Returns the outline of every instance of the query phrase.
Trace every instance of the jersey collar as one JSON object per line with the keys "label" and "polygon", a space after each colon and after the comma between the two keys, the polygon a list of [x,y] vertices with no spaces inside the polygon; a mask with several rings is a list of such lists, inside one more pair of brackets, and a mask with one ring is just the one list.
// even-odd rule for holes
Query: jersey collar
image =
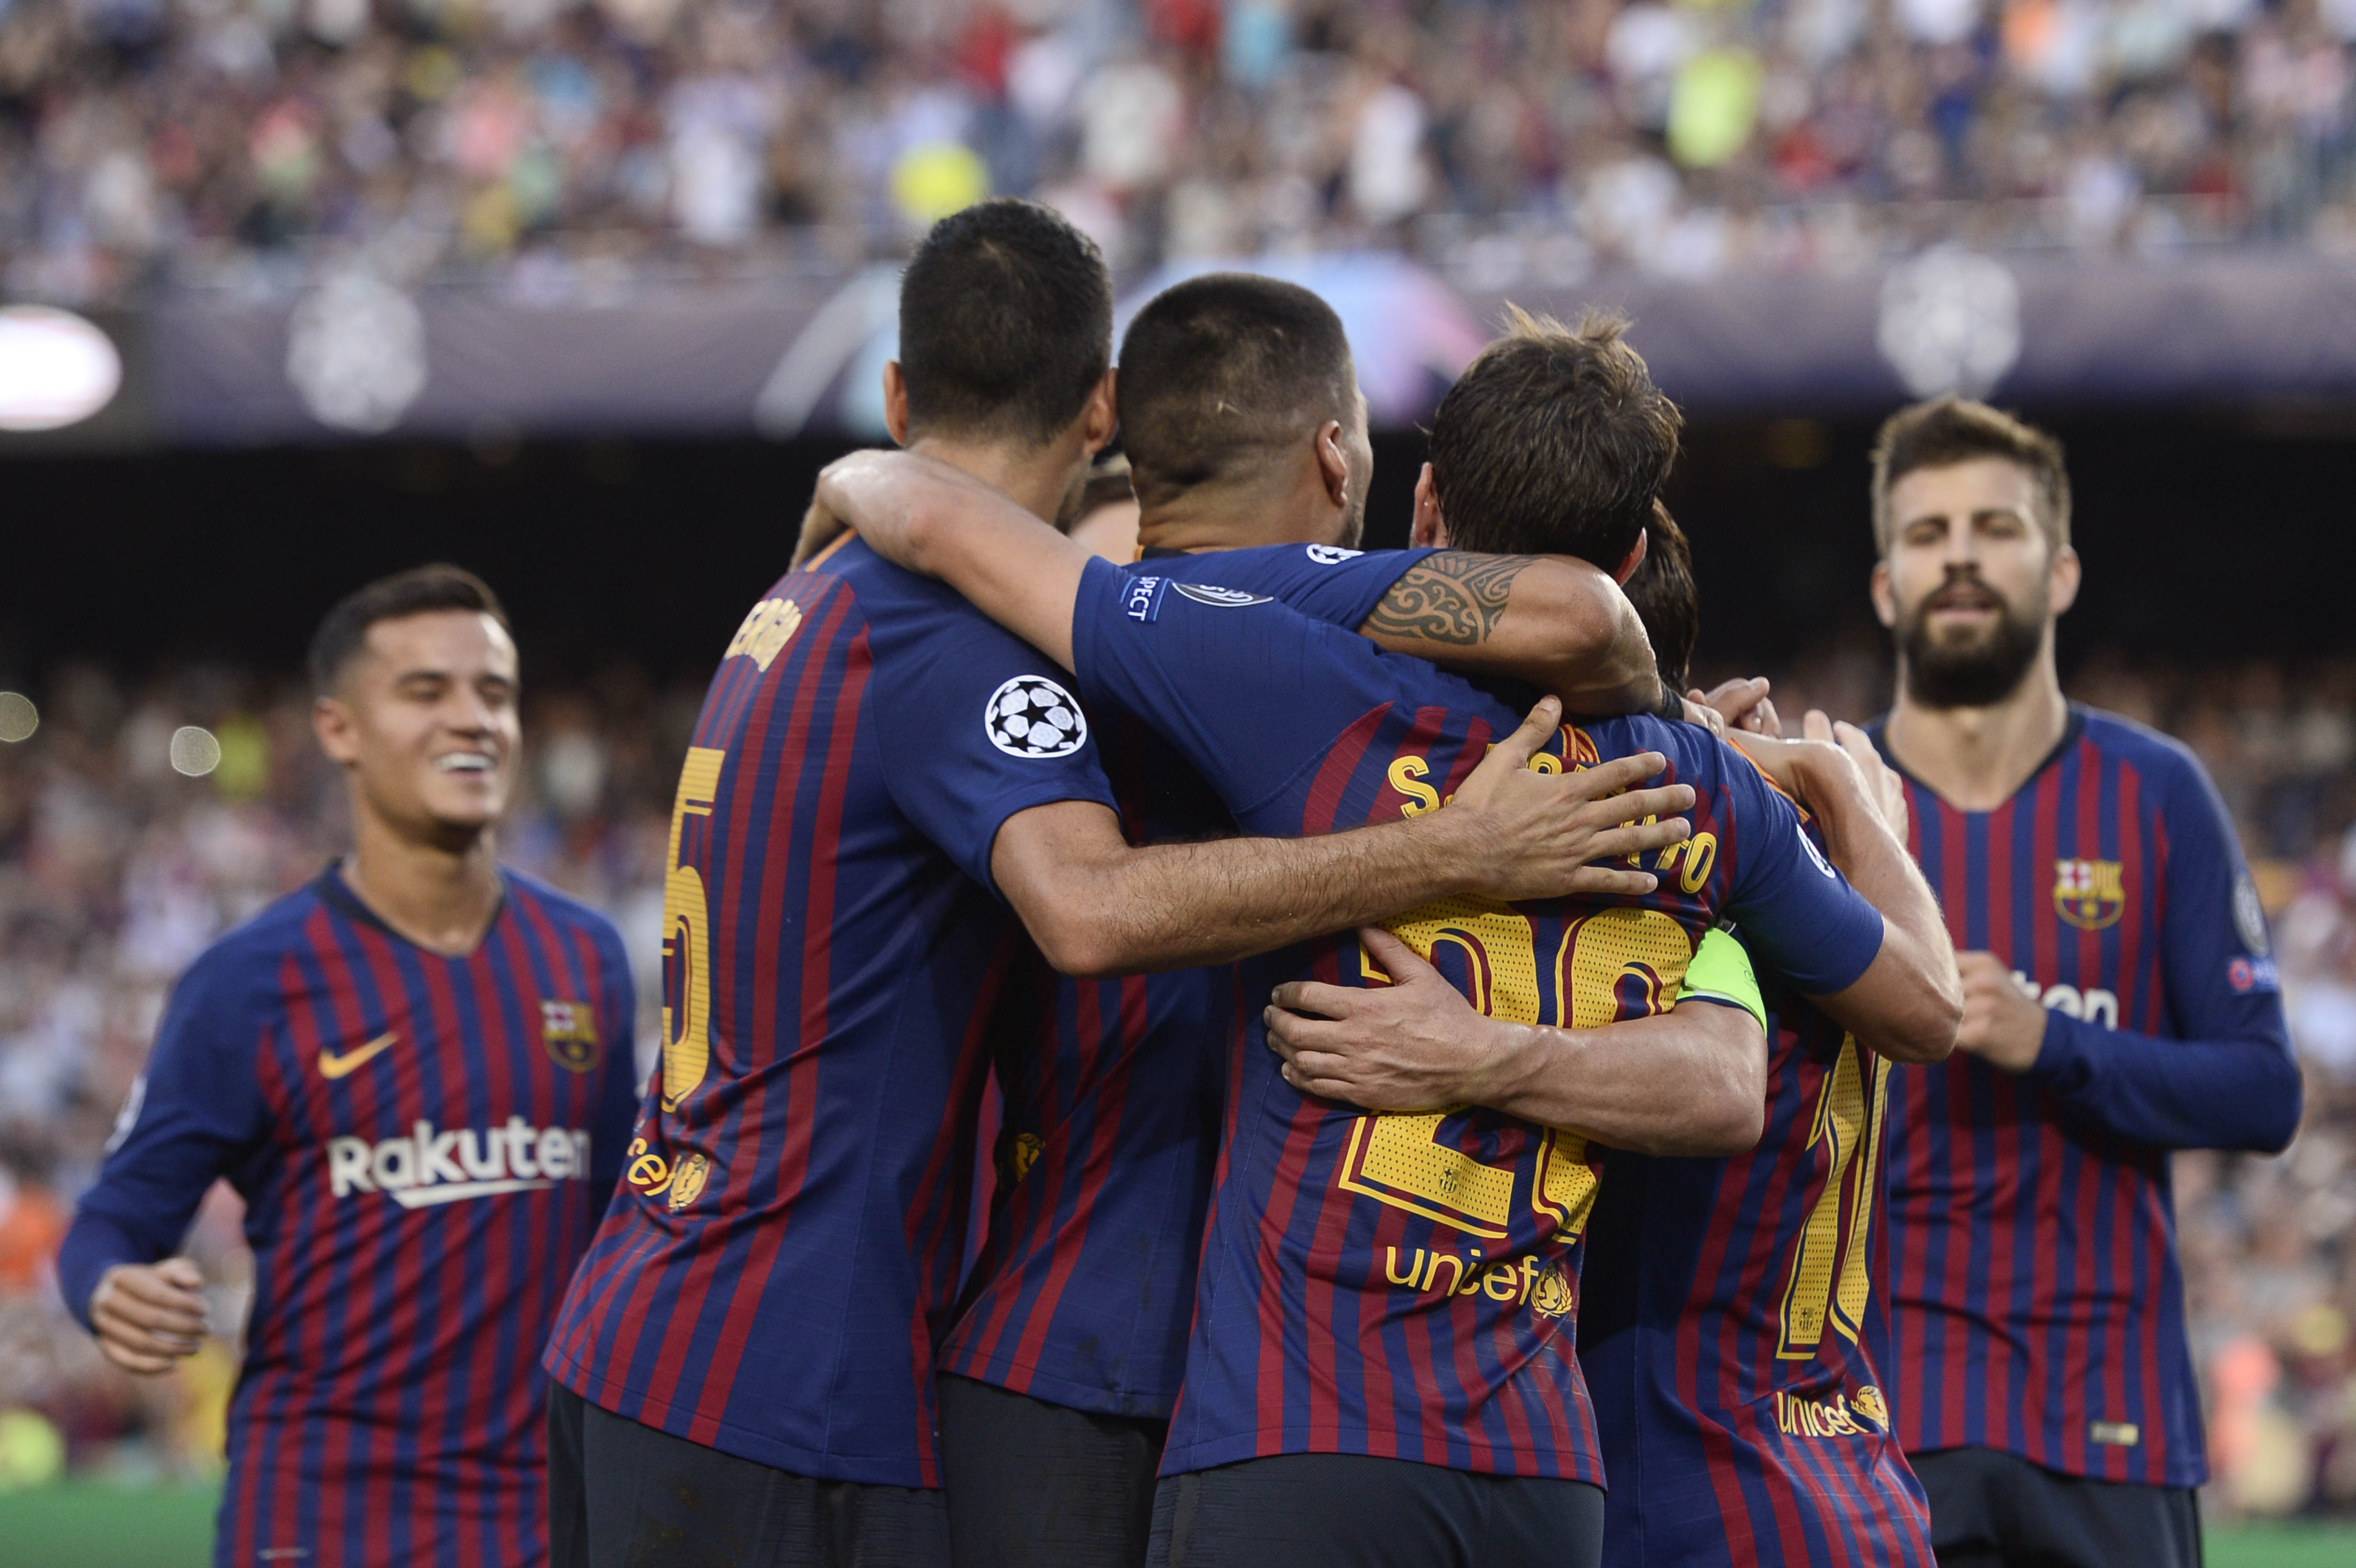
{"label": "jersey collar", "polygon": [[430,955],[464,963],[485,946],[504,915],[508,902],[508,886],[503,871],[495,871],[498,882],[498,901],[475,950],[464,955],[449,955],[423,947],[389,925],[351,890],[341,874],[342,859],[330,860],[311,884],[311,891],[324,903],[345,918],[371,927],[390,938]]}
{"label": "jersey collar", "polygon": [[[2067,702],[2067,720],[2062,736],[2006,803],[2025,794],[2035,782],[2076,745],[2084,731],[2087,710],[2079,702]],[[1945,800],[1937,790],[1909,772],[1894,756],[1886,735],[1890,714],[1886,712],[1869,722],[1865,729],[1883,761],[1911,785],[1922,789],[1945,805]],[[1967,813],[1964,815],[1988,815],[1985,813]]]}

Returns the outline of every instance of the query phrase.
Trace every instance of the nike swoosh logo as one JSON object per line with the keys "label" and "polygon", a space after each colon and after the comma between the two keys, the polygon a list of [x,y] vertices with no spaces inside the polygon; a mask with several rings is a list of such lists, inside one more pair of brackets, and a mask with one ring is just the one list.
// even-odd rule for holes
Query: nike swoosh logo
{"label": "nike swoosh logo", "polygon": [[330,1081],[338,1080],[348,1075],[391,1047],[397,1040],[397,1032],[388,1032],[347,1053],[339,1054],[324,1048],[319,1052],[317,1063],[321,1075]]}

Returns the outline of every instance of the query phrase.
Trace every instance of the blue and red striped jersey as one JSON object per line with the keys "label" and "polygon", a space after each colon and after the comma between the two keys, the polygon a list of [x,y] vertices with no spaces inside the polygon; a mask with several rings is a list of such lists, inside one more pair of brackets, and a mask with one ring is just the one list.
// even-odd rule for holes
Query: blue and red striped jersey
{"label": "blue and red striped jersey", "polygon": [[[1006,986],[994,1070],[1005,1094],[988,1240],[941,1355],[941,1369],[1072,1408],[1166,1418],[1178,1393],[1218,1131],[1226,1040],[1236,1008],[1233,965],[1095,981],[1059,976],[1028,949]],[[1293,544],[1196,554],[1156,552],[1130,571],[1221,581],[1270,593],[1319,620],[1355,628],[1426,550],[1369,552]],[[1151,729],[1117,710],[1100,710],[1099,743],[1130,843],[1195,840],[1234,832],[1226,809],[1196,771]]]}
{"label": "blue and red striped jersey", "polygon": [[2301,1101],[2262,909],[2222,807],[2198,763],[2180,744],[2117,717],[2073,707],[2063,741],[2012,798],[1990,813],[1955,810],[1921,782],[1909,779],[1912,842],[1960,951],[1991,951],[2049,1011],[2041,1054],[2018,1077],[1959,1051],[1942,1065],[1898,1069],[1890,1115],[1890,1395],[1901,1438],[1910,1452],[1968,1445],[1999,1448],[2063,1474],[2149,1484],[2197,1486],[2207,1475],[2175,1244],[2169,1151],[2186,1147],[2281,1147],[2297,1125]]}
{"label": "blue and red striped jersey", "polygon": [[[1572,1352],[1581,1234],[1597,1188],[1601,1154],[1574,1134],[1479,1109],[1380,1115],[1305,1097],[1283,1082],[1256,1001],[1285,978],[1364,985],[1372,976],[1354,935],[1307,944],[1244,965],[1242,1027],[1230,1035],[1226,1120],[1182,1392],[1162,1465],[1170,1475],[1282,1452],[1367,1453],[1490,1473],[1602,1480],[1591,1417]],[[1246,591],[1120,572],[1091,564],[1076,609],[1074,650],[1085,692],[1149,721],[1193,761],[1246,830],[1295,837],[1393,821],[1440,807],[1517,713],[1476,688]],[[1824,991],[1849,985],[1879,951],[1882,921],[1804,841],[1795,810],[1745,762],[1699,729],[1637,717],[1563,728],[1534,766],[1552,772],[1646,748],[1669,757],[1668,779],[1695,785],[1694,838],[1655,859],[1662,885],[1644,899],[1513,905],[1462,896],[1408,912],[1388,923],[1488,1012],[1536,1023],[1590,1026],[1668,1008],[1701,933],[1724,912],[1740,912],[1784,971]]]}
{"label": "blue and red striped jersey", "polygon": [[1579,1349],[1612,1484],[1607,1503],[1603,1561],[1611,1568],[1660,1562],[1731,1568],[1933,1568],[1926,1499],[1893,1434],[1884,1376],[1872,1354],[1886,1339],[1887,1291],[1879,1226],[1890,1068],[1771,971],[1760,972],[1772,1027],[1763,1134],[1753,1150],[1728,1158],[1666,1157],[1612,1150],[1590,1229]]}
{"label": "blue and red striped jersey", "polygon": [[98,1180],[82,1200],[59,1264],[65,1299],[87,1325],[91,1295],[109,1266],[155,1262],[176,1250],[211,1181],[224,1178],[242,1195],[256,1270],[242,1371],[228,1413],[229,1469],[214,1555],[224,1568],[275,1560],[325,1565],[398,1563],[489,1568],[546,1560],[544,1391],[538,1360],[561,1296],[615,1184],[636,1104],[629,968],[617,934],[605,918],[521,874],[505,871],[503,902],[475,953],[450,958],[415,946],[371,915],[332,869],[207,949],[180,981]]}
{"label": "blue and red striped jersey", "polygon": [[940,585],[899,571],[852,538],[776,583],[745,617],[712,680],[680,778],[669,854],[663,1066],[616,1202],[569,1296],[547,1359],[552,1375],[604,1409],[723,1452],[808,1477],[908,1487],[938,1486],[933,1412],[934,1352],[957,1297],[976,1157],[975,1132],[999,986],[1028,939],[990,880],[991,847],[1006,818],[1065,799],[1112,804],[1085,715],[1044,659]]}

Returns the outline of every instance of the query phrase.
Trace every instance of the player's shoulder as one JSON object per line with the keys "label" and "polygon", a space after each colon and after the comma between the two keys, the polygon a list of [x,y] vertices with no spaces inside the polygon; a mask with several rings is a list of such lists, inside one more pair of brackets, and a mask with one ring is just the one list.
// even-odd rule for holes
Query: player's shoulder
{"label": "player's shoulder", "polygon": [[[200,1002],[209,1009],[259,1006],[280,992],[285,961],[308,949],[314,940],[313,923],[324,911],[319,879],[315,879],[268,905],[209,944],[184,970],[176,991],[183,998]],[[335,874],[332,868],[321,872],[321,878]]]}
{"label": "player's shoulder", "polygon": [[1342,568],[1370,558],[1376,565],[1398,564],[1401,570],[1431,551],[1383,551],[1371,558],[1366,550],[1325,544],[1289,542],[1234,549],[1159,555],[1130,563],[1123,569],[1136,576],[1160,575],[1193,583],[1248,590],[1269,581]]}
{"label": "player's shoulder", "polygon": [[2211,791],[2206,770],[2191,749],[2179,740],[2121,714],[2072,704],[2072,713],[2083,743],[2135,769],[2147,784],[2159,785],[2162,798],[2189,800],[2204,797]]}
{"label": "player's shoulder", "polygon": [[1593,749],[1594,756],[1573,759],[1585,762],[1607,761],[1648,751],[1660,752],[1668,759],[1679,781],[1702,786],[1724,781],[1735,769],[1745,774],[1757,771],[1740,752],[1699,725],[1665,720],[1651,713],[1600,718],[1581,718],[1571,720],[1577,732]]}
{"label": "player's shoulder", "polygon": [[609,916],[594,907],[566,893],[531,874],[503,864],[499,870],[509,896],[531,916],[544,921],[562,932],[576,933],[609,949],[619,951],[623,945],[619,931]]}

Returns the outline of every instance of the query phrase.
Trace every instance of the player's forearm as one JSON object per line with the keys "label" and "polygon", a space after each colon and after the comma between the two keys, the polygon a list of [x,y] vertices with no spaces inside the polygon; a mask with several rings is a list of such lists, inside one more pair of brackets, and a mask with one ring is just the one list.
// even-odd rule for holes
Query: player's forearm
{"label": "player's forearm", "polygon": [[1839,993],[1814,999],[1869,1048],[1896,1061],[1928,1062],[1942,1060],[1952,1051],[1963,1008],[1962,983],[1940,910],[1919,868],[1859,787],[1845,775],[1834,774],[1809,795],[1809,804],[1821,824],[1829,857],[1858,891],[1884,917],[1882,947],[1861,979]]}
{"label": "player's forearm", "polygon": [[2304,1103],[2301,1077],[2286,1040],[2278,1037],[2211,1040],[2169,1039],[2107,1029],[2056,1012],[2050,1012],[2044,1042],[2026,1078],[2056,1097],[2072,1120],[2129,1141],[2168,1148],[2210,1148],[2274,1154],[2287,1147],[2300,1121]]}
{"label": "player's forearm", "polygon": [[862,453],[830,468],[819,487],[819,502],[859,529],[876,551],[905,568],[948,583],[984,613],[1068,670],[1073,666],[1071,624],[1078,587],[1089,553],[1005,496],[944,464],[908,453]]}
{"label": "player's forearm", "polygon": [[1513,677],[1558,696],[1569,713],[1604,714],[1651,711],[1662,698],[1652,650],[1637,613],[1608,575],[1586,562],[1555,557],[1493,556],[1442,550],[1404,574],[1358,629],[1380,645],[1465,673]]}
{"label": "player's forearm", "polygon": [[1085,977],[1136,974],[1229,962],[1373,923],[1424,902],[1473,891],[1477,856],[1444,811],[1420,819],[1300,839],[1237,838],[1145,848],[1105,858],[1054,897],[1033,901],[1040,918],[1025,920],[1050,963],[1064,973]]}
{"label": "player's forearm", "polygon": [[1494,1022],[1516,1037],[1497,1083],[1477,1087],[1472,1102],[1533,1122],[1573,1129],[1610,1147],[1644,1154],[1714,1157],[1737,1154],[1756,1146],[1763,1126],[1767,1051],[1764,1035],[1750,1012],[1708,1001],[1692,999],[1664,1014],[1590,1030]]}

